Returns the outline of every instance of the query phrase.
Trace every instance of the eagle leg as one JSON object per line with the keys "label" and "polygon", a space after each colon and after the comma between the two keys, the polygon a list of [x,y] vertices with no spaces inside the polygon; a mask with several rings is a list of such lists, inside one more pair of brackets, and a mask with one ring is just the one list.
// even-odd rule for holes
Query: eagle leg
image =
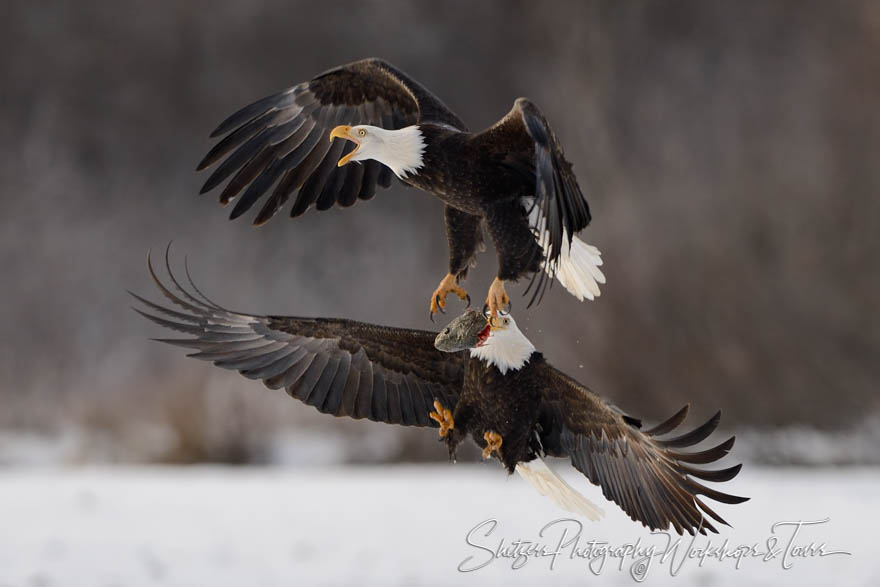
{"label": "eagle leg", "polygon": [[450,431],[454,429],[454,419],[451,411],[443,406],[439,401],[435,400],[433,404],[435,411],[429,413],[429,417],[440,425],[439,434],[440,438],[445,438]]}
{"label": "eagle leg", "polygon": [[470,303],[469,296],[465,289],[458,285],[458,281],[455,275],[448,273],[441,281],[433,293],[431,298],[430,311],[430,317],[433,321],[434,316],[438,311],[445,314],[446,298],[448,294],[453,293],[457,295],[462,300],[466,300],[469,307]]}
{"label": "eagle leg", "polygon": [[502,444],[502,437],[495,432],[489,431],[485,431],[483,437],[487,444],[482,453],[482,458],[487,459],[491,456],[493,452],[497,452],[500,459],[501,455],[500,451]]}
{"label": "eagle leg", "polygon": [[504,311],[505,306],[510,306],[510,300],[504,286],[504,281],[496,277],[490,286],[485,306],[493,317],[497,317],[499,311]]}

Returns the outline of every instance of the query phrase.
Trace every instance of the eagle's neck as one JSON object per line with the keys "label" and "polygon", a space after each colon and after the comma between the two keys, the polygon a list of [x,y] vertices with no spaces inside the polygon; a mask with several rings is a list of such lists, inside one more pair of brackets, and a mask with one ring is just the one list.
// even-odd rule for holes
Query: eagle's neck
{"label": "eagle's neck", "polygon": [[401,180],[409,175],[414,173],[424,165],[423,158],[425,147],[424,136],[418,126],[410,126],[397,130],[373,129],[377,139],[370,149],[370,157],[389,167]]}
{"label": "eagle's neck", "polygon": [[511,323],[506,329],[493,331],[485,343],[480,346],[470,349],[470,357],[480,359],[497,368],[501,374],[506,374],[508,370],[518,370],[526,364],[535,351],[535,347],[519,330],[515,324]]}

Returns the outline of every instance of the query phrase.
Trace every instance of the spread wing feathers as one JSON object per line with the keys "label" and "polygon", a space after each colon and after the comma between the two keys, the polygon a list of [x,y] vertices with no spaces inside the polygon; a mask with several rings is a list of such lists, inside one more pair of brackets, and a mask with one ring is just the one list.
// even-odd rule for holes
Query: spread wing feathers
{"label": "spread wing feathers", "polygon": [[542,444],[549,455],[569,457],[573,465],[593,483],[601,487],[605,497],[619,505],[631,518],[652,529],[666,530],[671,524],[678,533],[718,532],[706,515],[719,523],[728,524],[702,500],[700,495],[725,504],[737,504],[749,499],[720,492],[707,487],[693,478],[715,482],[727,481],[738,475],[741,465],[719,470],[708,470],[692,466],[713,463],[727,454],[733,446],[734,437],[710,449],[697,452],[683,452],[677,449],[692,447],[706,438],[718,427],[720,412],[693,430],[664,440],[659,437],[673,432],[682,424],[689,410],[686,406],[666,421],[648,430],[640,430],[640,421],[626,416],[572,379],[548,366],[546,392],[546,410],[542,417]]}
{"label": "spread wing feathers", "polygon": [[157,339],[163,342],[194,350],[190,357],[211,361],[217,366],[238,371],[247,378],[260,380],[271,389],[283,388],[293,397],[326,413],[408,426],[438,427],[428,416],[435,399],[454,410],[463,381],[463,354],[444,354],[433,347],[435,332],[384,327],[341,319],[247,315],[227,310],[208,300],[194,285],[186,272],[191,291],[183,288],[171,272],[166,252],[166,266],[177,293],[162,284],[148,259],[150,274],[162,294],[182,311],[172,310],[131,293],[148,311],[137,310],[141,315],[162,326],[189,335],[183,338]]}
{"label": "spread wing feathers", "polygon": [[354,144],[344,140],[329,141],[329,132],[337,125],[368,124],[388,129],[396,129],[425,121],[439,122],[465,130],[463,123],[434,95],[388,63],[377,59],[366,59],[332,69],[312,79],[246,106],[223,121],[212,133],[212,137],[223,137],[198,164],[198,171],[210,167],[225,157],[204,184],[200,193],[206,193],[231,177],[218,199],[225,205],[238,196],[230,217],[234,219],[246,212],[263,196],[270,193],[253,222],[258,225],[265,223],[287,202],[293,192],[299,190],[290,212],[292,217],[302,215],[313,203],[319,211],[337,204],[351,207],[358,199],[367,200],[374,197],[376,186],[390,187],[392,171],[374,160],[360,165],[337,167],[338,160],[354,148]]}
{"label": "spread wing feathers", "polygon": [[557,271],[561,255],[570,248],[574,235],[589,224],[591,217],[588,204],[578,184],[570,163],[566,160],[561,145],[538,107],[526,98],[518,98],[509,113],[498,123],[485,132],[503,145],[518,145],[509,153],[507,165],[524,173],[533,172],[535,180],[535,196],[524,200],[532,229],[544,253],[543,270],[534,274],[530,287],[535,286],[529,305],[539,299]]}

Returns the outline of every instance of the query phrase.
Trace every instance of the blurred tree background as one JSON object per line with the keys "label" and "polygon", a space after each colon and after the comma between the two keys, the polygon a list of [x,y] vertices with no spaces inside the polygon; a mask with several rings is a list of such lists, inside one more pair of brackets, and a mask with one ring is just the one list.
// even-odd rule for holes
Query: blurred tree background
{"label": "blurred tree background", "polygon": [[[240,462],[275,459],[270,438],[289,433],[289,460],[319,459],[338,448],[347,460],[446,459],[430,433],[332,419],[255,384],[146,340],[159,331],[130,311],[126,288],[155,298],[145,267],[146,252],[174,240],[177,261],[186,253],[198,284],[219,303],[248,312],[335,316],[426,329],[428,297],[447,267],[441,202],[399,185],[352,209],[310,213],[294,222],[280,216],[259,230],[243,219],[230,224],[212,196],[196,196],[204,177],[193,172],[215,125],[238,107],[339,64],[371,55],[386,58],[432,89],[475,130],[503,117],[518,95],[539,103],[561,139],[588,195],[595,220],[583,237],[603,251],[608,282],[597,302],[580,303],[556,286],[534,310],[514,294],[514,311],[534,342],[555,364],[636,415],[656,420],[690,400],[701,415],[722,407],[728,428],[767,430],[797,425],[835,431],[862,425],[877,410],[880,375],[880,164],[880,4],[865,1],[679,2],[371,1],[318,3],[286,0],[12,2],[0,24],[0,69],[2,75],[0,260],[5,296],[0,308],[0,428],[22,432],[84,431],[73,455],[83,459]],[[490,247],[465,285],[478,299],[494,275],[497,262]]]}

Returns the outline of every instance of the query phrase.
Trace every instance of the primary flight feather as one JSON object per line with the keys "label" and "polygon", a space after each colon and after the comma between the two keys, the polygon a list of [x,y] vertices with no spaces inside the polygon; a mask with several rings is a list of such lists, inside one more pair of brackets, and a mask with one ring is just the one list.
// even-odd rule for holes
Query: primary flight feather
{"label": "primary flight feather", "polygon": [[311,206],[323,211],[337,204],[344,207],[373,197],[377,186],[388,187],[395,176],[403,183],[433,194],[444,201],[449,251],[449,270],[431,296],[431,316],[445,307],[447,294],[468,297],[461,284],[481,245],[484,224],[498,252],[498,271],[485,301],[493,316],[509,302],[504,283],[531,274],[532,303],[540,298],[553,277],[580,300],[596,298],[605,279],[599,250],[574,236],[591,222],[589,207],[558,141],[538,107],[524,97],[516,100],[510,112],[489,128],[475,134],[432,93],[390,64],[378,59],[366,59],[332,69],[314,78],[245,107],[223,121],[211,135],[222,138],[199,163],[198,170],[217,165],[201,189],[203,194],[228,181],[218,196],[223,205],[236,200],[230,218],[237,218],[262,200],[254,224],[266,222],[294,196],[290,209],[291,218],[301,215]]}
{"label": "primary flight feather", "polygon": [[484,459],[494,454],[512,474],[515,470],[561,507],[596,520],[603,512],[552,471],[542,460],[546,456],[565,458],[633,519],[652,529],[673,528],[677,533],[716,532],[713,522],[726,523],[702,498],[733,505],[746,499],[711,489],[695,479],[724,483],[737,475],[741,465],[715,470],[701,468],[724,457],[734,445],[733,437],[712,448],[695,452],[682,451],[705,440],[718,426],[720,413],[689,432],[669,437],[686,419],[687,406],[663,423],[648,429],[579,383],[551,366],[517,327],[511,315],[489,316],[469,310],[439,333],[370,324],[343,319],[253,315],[230,311],[207,299],[190,281],[191,291],[183,288],[168,269],[175,291],[165,286],[148,266],[158,290],[179,309],[171,309],[135,295],[148,311],[137,310],[158,325],[183,333],[183,337],[159,340],[191,350],[192,356],[263,382],[270,389],[284,389],[289,395],[328,414],[402,425],[438,428],[452,457],[459,443],[469,436],[483,449]]}

